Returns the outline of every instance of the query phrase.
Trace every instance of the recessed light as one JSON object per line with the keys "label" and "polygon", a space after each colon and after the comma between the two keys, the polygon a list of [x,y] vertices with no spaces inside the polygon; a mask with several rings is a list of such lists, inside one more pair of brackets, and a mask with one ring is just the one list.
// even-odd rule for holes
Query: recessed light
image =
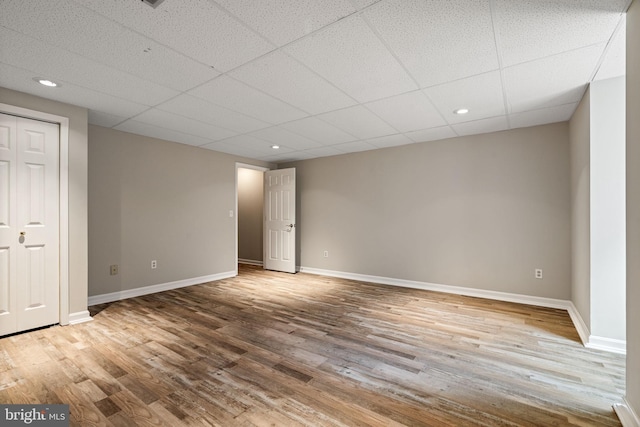
{"label": "recessed light", "polygon": [[454,110],[454,114],[462,115],[465,114],[466,114],[470,111],[466,108],[462,108]]}
{"label": "recessed light", "polygon": [[280,146],[278,145],[272,145],[271,148],[276,150],[280,148]]}
{"label": "recessed light", "polygon": [[37,82],[42,85],[49,87],[55,87],[60,86],[60,85],[50,80],[42,78],[34,78],[33,80]]}

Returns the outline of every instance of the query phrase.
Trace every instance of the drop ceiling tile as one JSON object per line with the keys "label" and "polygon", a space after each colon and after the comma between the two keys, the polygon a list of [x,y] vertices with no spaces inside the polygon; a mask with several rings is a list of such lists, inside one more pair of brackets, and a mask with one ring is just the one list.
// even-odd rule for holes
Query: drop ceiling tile
{"label": "drop ceiling tile", "polygon": [[279,126],[269,128],[260,130],[252,133],[251,136],[267,141],[273,144],[284,146],[298,150],[302,150],[320,147],[321,144]]}
{"label": "drop ceiling tile", "polygon": [[186,94],[182,94],[172,99],[157,106],[158,109],[176,114],[184,117],[188,117],[217,127],[231,130],[235,133],[245,133],[268,127],[268,123],[259,120],[212,104],[200,98],[197,98]]}
{"label": "drop ceiling tile", "polygon": [[56,81],[64,80],[72,82],[76,85],[146,105],[152,106],[172,97],[178,94],[178,92],[95,62],[68,51],[51,46],[32,38],[25,37],[11,30],[0,27],[0,62],[9,63],[17,67],[32,71],[37,75]]}
{"label": "drop ceiling tile", "polygon": [[209,150],[236,156],[252,158],[256,158],[256,153],[250,149],[244,147],[236,146],[219,142],[212,143],[200,146],[200,148],[208,149]]}
{"label": "drop ceiling tile", "polygon": [[[495,71],[432,87],[424,90],[433,103],[449,124],[476,120],[505,114],[504,99],[500,71]],[[469,109],[469,113],[462,115],[455,114],[454,110],[462,107]]]}
{"label": "drop ceiling tile", "polygon": [[154,108],[148,110],[134,118],[135,121],[145,123],[185,134],[195,135],[205,139],[209,142],[227,138],[236,135],[236,132],[200,121]]}
{"label": "drop ceiling tile", "polygon": [[[22,1],[6,0],[3,4],[3,12],[0,16],[0,25],[28,35],[45,43],[77,54],[144,79],[178,90],[183,90],[208,80],[218,75],[216,71],[152,40],[94,12],[70,0],[59,0],[54,3],[43,0]],[[150,48],[146,54],[144,50]]]}
{"label": "drop ceiling tile", "polygon": [[127,118],[121,116],[113,115],[92,110],[88,110],[88,120],[89,124],[110,128],[115,126],[120,123],[125,121]]}
{"label": "drop ceiling tile", "polygon": [[234,111],[251,116],[272,124],[277,124],[301,118],[308,114],[292,106],[271,96],[246,85],[228,76],[223,75],[217,78],[189,91],[190,94]]}
{"label": "drop ceiling tile", "polygon": [[129,120],[113,128],[114,129],[145,136],[189,145],[198,146],[209,143],[212,140],[189,134],[170,129],[165,128],[152,124],[145,123],[132,120]]}
{"label": "drop ceiling tile", "polygon": [[378,148],[381,148],[397,146],[411,144],[414,142],[402,134],[394,134],[396,135],[391,135],[370,139],[366,142]]}
{"label": "drop ceiling tile", "polygon": [[332,156],[344,154],[344,153],[331,146],[322,147],[301,151],[295,152],[295,155],[300,159],[306,159]]}
{"label": "drop ceiling tile", "polygon": [[410,0],[389,0],[380,2],[365,11],[364,15],[421,86],[425,87],[497,69],[499,65],[492,25],[490,0],[460,0],[438,1]]}
{"label": "drop ceiling tile", "polygon": [[508,124],[506,116],[500,116],[492,118],[477,120],[479,121],[468,122],[452,125],[453,128],[457,134],[461,136],[494,132],[500,131],[508,129]]}
{"label": "drop ceiling tile", "polygon": [[373,102],[366,105],[373,112],[400,132],[409,132],[415,130],[441,126],[446,125],[445,121],[434,106],[430,103],[425,94],[420,91],[412,92]]}
{"label": "drop ceiling tile", "polygon": [[511,128],[515,128],[535,126],[545,124],[566,121],[570,119],[577,107],[578,103],[573,103],[564,105],[519,113],[511,114],[509,117]]}
{"label": "drop ceiling tile", "polygon": [[314,71],[360,102],[366,102],[413,90],[418,87],[384,45],[359,16],[352,16],[325,28],[321,31],[291,44],[283,49]]}
{"label": "drop ceiling tile", "polygon": [[626,74],[626,18],[623,17],[620,25],[606,49],[604,58],[593,80],[602,80],[621,76]]}
{"label": "drop ceiling tile", "polygon": [[342,130],[361,139],[365,139],[392,134],[398,132],[362,105],[355,106],[322,114],[317,117],[324,121],[329,123]]}
{"label": "drop ceiling tile", "polygon": [[325,0],[321,1],[313,0],[284,1],[278,0],[262,0],[257,2],[253,0],[215,0],[221,6],[277,45],[282,46],[306,35],[357,11],[347,0]]}
{"label": "drop ceiling tile", "polygon": [[583,0],[579,1],[569,0],[545,1],[513,0],[495,0],[494,13],[495,25],[501,51],[503,65],[508,66],[607,41],[615,28],[627,3],[627,0]]}
{"label": "drop ceiling tile", "polygon": [[275,151],[280,153],[285,152],[292,151],[291,148],[283,145],[282,144],[278,150],[271,148],[272,144],[264,140],[248,135],[238,135],[209,145],[208,147],[223,146],[232,147],[238,149],[247,150],[248,153],[267,155],[273,155]]}
{"label": "drop ceiling tile", "polygon": [[72,84],[63,80],[58,82],[61,86],[54,88],[48,88],[35,82],[31,79],[38,76],[31,71],[0,62],[0,85],[13,89],[45,98],[114,115],[129,117],[136,115],[146,110],[148,106],[140,104]]}
{"label": "drop ceiling tile", "polygon": [[281,127],[325,145],[329,145],[342,143],[352,141],[356,139],[354,136],[350,135],[335,127],[314,117],[310,117],[283,124]]}
{"label": "drop ceiling tile", "polygon": [[302,65],[282,52],[277,51],[256,60],[228,73],[233,77],[255,88],[259,88],[265,92],[310,114],[318,114],[336,109],[342,108],[356,104],[354,100]]}
{"label": "drop ceiling tile", "polygon": [[410,132],[405,133],[405,137],[406,136],[415,142],[424,142],[433,141],[451,138],[456,137],[457,135],[450,126],[443,126],[441,127],[426,129]]}
{"label": "drop ceiling tile", "polygon": [[379,147],[373,145],[368,142],[364,141],[353,141],[349,142],[340,144],[332,145],[332,147],[344,153],[352,153],[356,152],[367,151],[375,149]]}
{"label": "drop ceiling tile", "polygon": [[229,15],[212,2],[207,0],[173,1],[166,1],[154,9],[141,2],[126,0],[115,0],[106,2],[101,0],[83,0],[81,4],[137,32],[200,62],[214,67],[220,71],[225,72],[262,55],[274,49],[274,46]]}
{"label": "drop ceiling tile", "polygon": [[528,63],[506,68],[504,72],[505,86],[507,93],[507,99],[512,112],[519,112],[581,101],[585,89],[603,51],[605,45],[595,45],[589,47],[545,58]]}

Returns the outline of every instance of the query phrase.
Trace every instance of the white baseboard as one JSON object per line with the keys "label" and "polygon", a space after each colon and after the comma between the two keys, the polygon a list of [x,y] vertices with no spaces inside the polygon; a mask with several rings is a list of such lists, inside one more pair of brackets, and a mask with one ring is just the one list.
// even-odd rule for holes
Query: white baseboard
{"label": "white baseboard", "polygon": [[90,321],[94,320],[93,319],[90,315],[89,310],[78,312],[69,314],[69,325],[73,325]]}
{"label": "white baseboard", "polygon": [[263,261],[253,260],[238,258],[238,263],[243,264],[261,266],[263,266]]}
{"label": "white baseboard", "polygon": [[610,352],[622,354],[626,354],[626,340],[622,340],[609,338],[590,335],[589,340],[585,345],[588,348],[596,349]]}
{"label": "white baseboard", "polygon": [[589,342],[590,333],[589,329],[583,319],[573,302],[570,302],[570,306],[568,310],[569,315],[576,329],[583,344],[586,347]]}
{"label": "white baseboard", "polygon": [[640,427],[640,418],[637,413],[630,405],[626,397],[623,397],[623,403],[614,404],[613,408],[619,419],[623,427]]}
{"label": "white baseboard", "polygon": [[185,287],[228,278],[236,276],[236,271],[230,271],[217,274],[187,279],[160,284],[153,285],[127,290],[105,294],[90,296],[88,302],[89,306],[122,300],[134,297]]}
{"label": "white baseboard", "polygon": [[524,295],[455,286],[438,284],[377,276],[364,275],[360,274],[337,271],[312,268],[301,266],[299,272],[328,276],[373,283],[426,290],[468,296],[532,305],[550,308],[554,308],[563,309],[568,311],[572,305],[571,301],[541,297],[530,296]]}

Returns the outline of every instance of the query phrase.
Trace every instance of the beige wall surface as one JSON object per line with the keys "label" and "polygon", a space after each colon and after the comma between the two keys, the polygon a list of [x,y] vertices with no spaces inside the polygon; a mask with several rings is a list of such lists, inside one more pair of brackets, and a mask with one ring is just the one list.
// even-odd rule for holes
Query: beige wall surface
{"label": "beige wall surface", "polygon": [[69,118],[69,163],[68,167],[69,189],[69,305],[69,313],[81,313],[87,309],[88,247],[87,222],[87,132],[88,114],[86,109],[7,89],[0,87],[0,102],[19,107]]}
{"label": "beige wall surface", "polygon": [[[564,123],[445,140],[290,163],[279,167],[296,167],[298,182],[299,265],[306,267],[553,298],[569,299],[571,294],[571,181],[569,153],[569,125]],[[543,269],[544,279],[534,279],[535,268]],[[329,252],[329,257],[322,257],[325,250]]]}
{"label": "beige wall surface", "polygon": [[259,262],[263,262],[263,195],[264,193],[263,182],[264,171],[242,168],[238,168],[238,256],[240,259]]}
{"label": "beige wall surface", "polygon": [[[235,237],[235,219],[228,212],[235,209],[235,185],[236,161],[244,159],[208,150],[95,126],[89,126],[89,295],[93,296],[235,271],[236,267]],[[109,267],[112,263],[119,265],[119,275],[109,275]],[[157,260],[157,269],[151,269],[151,260]]]}
{"label": "beige wall surface", "polygon": [[571,192],[572,258],[572,275],[571,298],[586,326],[591,329],[590,321],[591,317],[590,259],[590,158],[590,93],[588,89],[570,121]]}
{"label": "beige wall surface", "polygon": [[635,0],[627,13],[627,39],[626,43],[627,59],[626,101],[627,105],[626,135],[627,205],[627,350],[626,398],[636,415],[640,417],[640,309],[640,245],[640,89],[640,2]]}

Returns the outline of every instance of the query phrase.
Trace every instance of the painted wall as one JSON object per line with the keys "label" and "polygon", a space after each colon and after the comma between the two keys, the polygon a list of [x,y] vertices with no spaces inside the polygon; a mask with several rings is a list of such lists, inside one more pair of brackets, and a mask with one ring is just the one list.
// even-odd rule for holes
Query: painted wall
{"label": "painted wall", "polygon": [[242,168],[238,168],[238,258],[244,260],[259,262],[263,262],[263,196],[264,192],[263,181],[264,172],[257,170]]}
{"label": "painted wall", "polygon": [[[297,167],[298,193],[299,258],[301,266],[314,268],[561,299],[569,299],[571,294],[571,179],[569,157],[569,126],[567,122],[555,124],[438,141],[297,162],[278,167]],[[535,268],[543,269],[544,279],[534,279]],[[325,250],[329,252],[329,258],[322,257]]]}
{"label": "painted wall", "polygon": [[627,234],[627,345],[626,399],[629,405],[634,410],[636,415],[640,417],[640,309],[640,250],[640,2],[636,0],[631,5],[627,15],[627,57],[626,106],[627,110],[626,131],[626,158]]}
{"label": "painted wall", "polygon": [[87,109],[50,100],[0,87],[0,102],[15,106],[62,116],[69,118],[69,163],[68,167],[69,183],[69,253],[70,257],[69,270],[69,313],[81,313],[87,309],[88,267],[87,188],[87,153],[88,135],[87,130],[88,116]]}
{"label": "painted wall", "polygon": [[588,89],[573,115],[569,124],[570,129],[571,175],[571,234],[572,272],[571,299],[588,329],[591,330],[591,285],[590,281],[591,269],[590,238],[590,133],[590,90]]}
{"label": "painted wall", "polygon": [[591,83],[591,121],[590,165],[591,181],[590,211],[591,221],[591,332],[592,336],[624,341],[626,337],[625,326],[626,262],[625,185],[625,77],[612,78]]}
{"label": "painted wall", "polygon": [[[89,296],[101,295],[148,286],[232,272],[236,271],[235,218],[229,216],[229,210],[235,210],[235,161],[248,163],[246,159],[199,148],[132,134],[96,126],[89,126]],[[119,274],[112,276],[108,268],[113,264],[119,265]],[[157,260],[157,269],[151,269],[151,260]]]}

